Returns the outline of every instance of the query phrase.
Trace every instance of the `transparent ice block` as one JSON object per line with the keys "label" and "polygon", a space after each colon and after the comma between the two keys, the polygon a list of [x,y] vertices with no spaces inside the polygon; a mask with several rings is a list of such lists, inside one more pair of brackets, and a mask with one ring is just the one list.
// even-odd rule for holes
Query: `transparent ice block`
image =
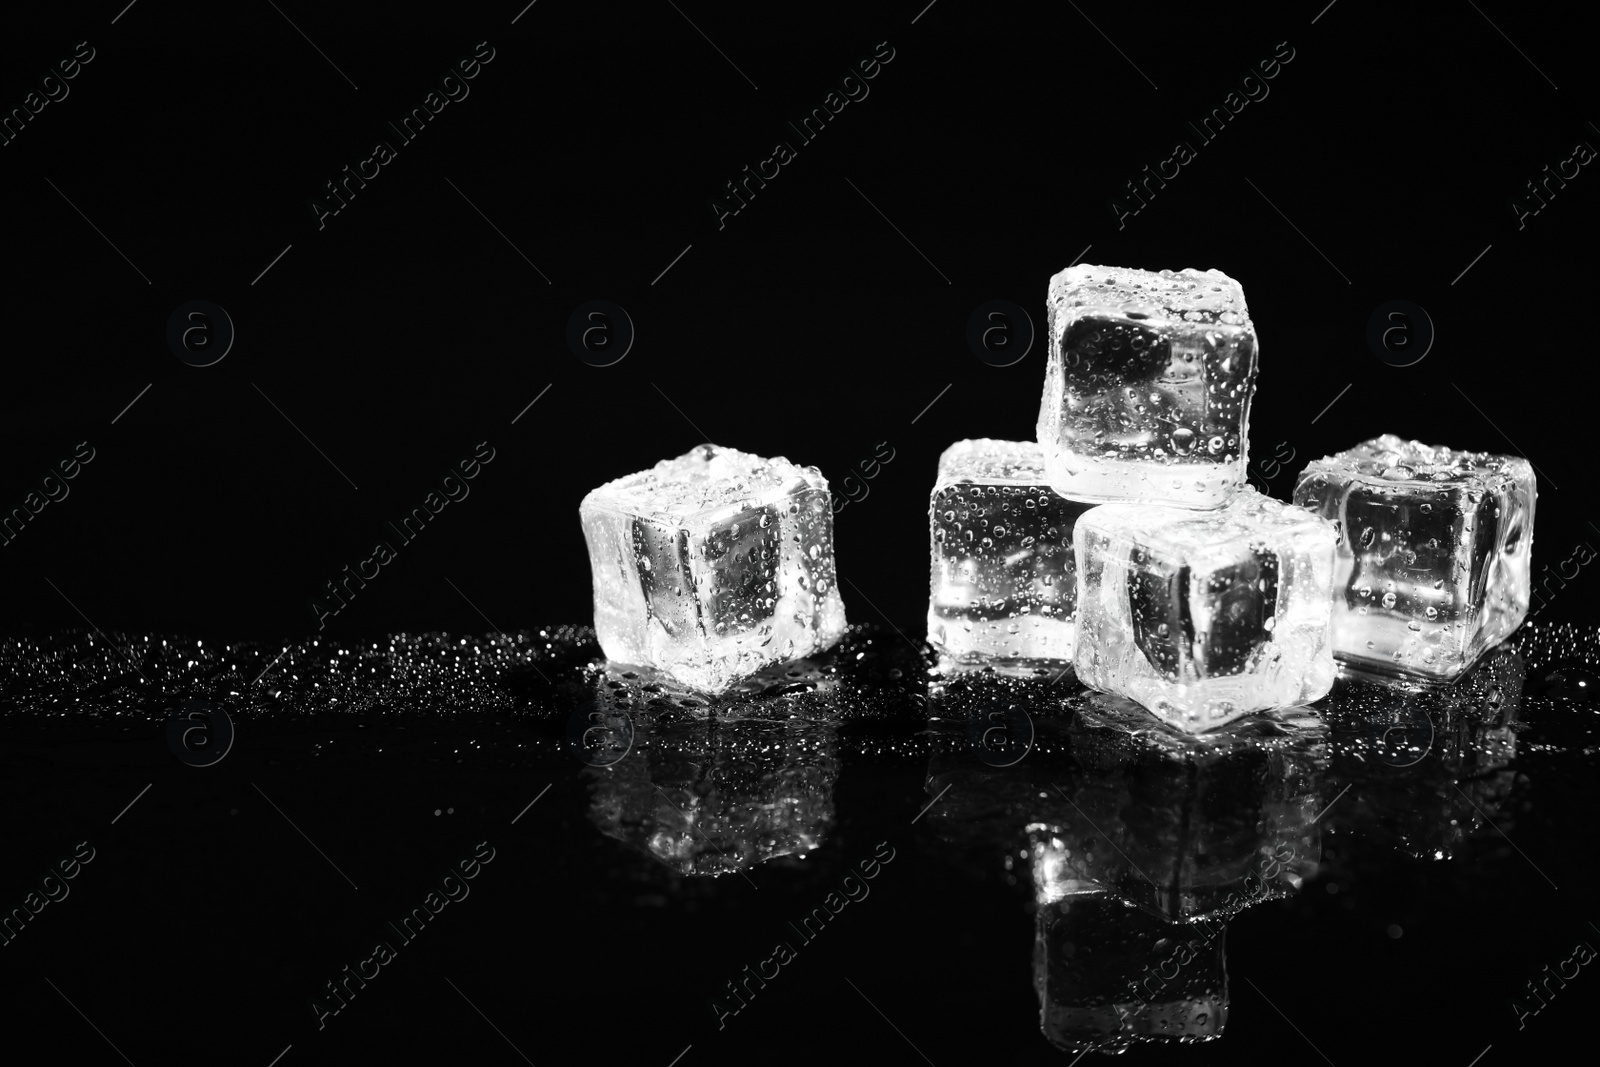
{"label": "transparent ice block", "polygon": [[1309,464],[1297,482],[1293,500],[1338,523],[1342,531],[1334,574],[1333,641],[1335,656],[1370,670],[1434,680],[1452,680],[1518,627],[1527,613],[1536,486],[1532,465],[1520,457],[1458,451],[1385,435]]}
{"label": "transparent ice block", "polygon": [[1087,511],[1076,524],[1075,549],[1078,578],[1078,627],[1075,663],[1078,679],[1091,688],[1131,698],[1178,728],[1195,733],[1255,711],[1304,704],[1325,696],[1335,674],[1329,635],[1335,530],[1332,524],[1307,510],[1278,502],[1246,486],[1229,506],[1209,513],[1153,505],[1109,504]]}
{"label": "transparent ice block", "polygon": [[930,502],[931,568],[928,637],[931,644],[957,665],[1069,662],[1074,648],[1076,592],[1071,540],[1074,522],[1090,505],[1062,499],[1045,482],[1039,446],[1035,443],[980,439],[957,442],[943,453]]}
{"label": "transparent ice block", "polygon": [[819,470],[707,444],[641,473],[615,480],[590,492],[579,506],[593,573],[597,638],[612,662],[652,667],[687,685],[716,694],[766,666],[818,652],[833,645],[845,631],[844,608],[836,586],[830,492]]}
{"label": "transparent ice block", "polygon": [[1064,497],[1091,502],[1138,501],[1202,509],[1222,507],[1246,482],[1248,413],[1257,369],[1257,339],[1239,283],[1217,270],[1149,271],[1078,264],[1052,277],[1048,295],[1049,353],[1037,431],[1051,485]]}

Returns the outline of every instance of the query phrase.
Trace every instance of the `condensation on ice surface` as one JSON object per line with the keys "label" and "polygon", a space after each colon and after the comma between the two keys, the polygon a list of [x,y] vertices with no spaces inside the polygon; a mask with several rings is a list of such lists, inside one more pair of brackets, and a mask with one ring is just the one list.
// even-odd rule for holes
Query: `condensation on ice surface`
{"label": "condensation on ice surface", "polygon": [[1070,661],[1074,647],[1076,593],[1071,541],[1074,522],[1090,506],[1059,497],[1045,482],[1039,446],[1035,443],[980,439],[957,442],[941,455],[937,481],[930,497],[931,572],[928,623],[929,642],[956,665]]}
{"label": "condensation on ice surface", "polygon": [[1149,271],[1078,264],[1052,277],[1048,295],[1049,355],[1037,431],[1051,485],[1063,496],[1090,502],[1135,501],[1203,509],[1222,507],[1245,484],[1249,409],[1257,370],[1257,341],[1240,284],[1218,270]]}
{"label": "condensation on ice surface", "polygon": [[1331,523],[1306,510],[1279,502],[1246,487],[1229,506],[1209,513],[1151,505],[1107,505],[1087,511],[1076,526],[1075,547],[1078,576],[1078,635],[1075,663],[1079,680],[1093,688],[1133,699],[1173,725],[1192,732],[1209,729],[1250,712],[1302,704],[1322,698],[1333,684],[1334,668],[1329,638],[1330,600],[1336,531]]}
{"label": "condensation on ice surface", "polygon": [[717,693],[763,667],[827,649],[844,633],[845,619],[834,567],[831,496],[820,470],[707,444],[646,471],[607,483],[587,495],[580,508],[594,580],[596,631],[603,651],[615,662],[652,667],[698,689]]}
{"label": "condensation on ice surface", "polygon": [[1442,680],[1456,677],[1484,652],[1514,631],[1526,617],[1530,596],[1530,567],[1536,487],[1532,465],[1518,457],[1455,450],[1384,435],[1309,464],[1297,482],[1293,500],[1338,523],[1343,532],[1336,560],[1333,629],[1336,656],[1371,670]]}

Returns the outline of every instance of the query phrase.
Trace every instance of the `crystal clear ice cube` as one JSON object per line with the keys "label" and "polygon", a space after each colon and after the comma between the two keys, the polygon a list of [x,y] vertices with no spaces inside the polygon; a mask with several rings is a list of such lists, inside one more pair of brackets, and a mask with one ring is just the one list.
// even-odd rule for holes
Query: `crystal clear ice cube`
{"label": "crystal clear ice cube", "polygon": [[580,515],[589,549],[594,588],[597,638],[610,661],[656,668],[684,684],[717,693],[764,667],[825,649],[835,643],[845,630],[844,608],[836,586],[830,492],[818,469],[704,444],[685,455],[595,489],[582,500]]}
{"label": "crystal clear ice cube", "polygon": [[1046,483],[1038,444],[982,439],[957,442],[941,455],[936,484],[930,496],[931,569],[928,640],[955,665],[993,664],[1000,666],[1071,660],[1074,644],[1076,591],[1071,539],[1074,522],[1090,505],[1062,499]]}
{"label": "crystal clear ice cube", "polygon": [[1293,500],[1338,523],[1342,531],[1334,579],[1333,647],[1338,658],[1377,671],[1436,680],[1454,679],[1485,651],[1512,633],[1527,614],[1530,592],[1530,565],[1536,488],[1533,467],[1523,458],[1452,450],[1385,435],[1309,464],[1298,480]]}
{"label": "crystal clear ice cube", "polygon": [[1332,685],[1334,670],[1329,634],[1335,527],[1307,510],[1277,502],[1246,486],[1228,507],[1208,512],[1141,504],[1110,504],[1088,510],[1078,521],[1075,532],[1078,607],[1075,664],[1079,679],[1090,687],[1137,701],[1174,726],[1197,733],[1254,711],[1302,704],[1322,698]]}
{"label": "crystal clear ice cube", "polygon": [[1240,284],[1217,270],[1149,271],[1078,264],[1052,277],[1048,295],[1049,353],[1037,433],[1051,485],[1061,495],[1083,501],[1139,501],[1202,509],[1222,507],[1246,482],[1248,413],[1257,369],[1257,340]]}

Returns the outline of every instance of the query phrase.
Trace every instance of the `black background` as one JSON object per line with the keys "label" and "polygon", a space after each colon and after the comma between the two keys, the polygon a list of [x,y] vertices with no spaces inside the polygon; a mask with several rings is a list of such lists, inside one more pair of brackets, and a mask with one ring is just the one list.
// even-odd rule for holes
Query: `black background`
{"label": "black background", "polygon": [[[80,628],[298,642],[318,632],[310,602],[483,439],[496,460],[327,627],[339,637],[404,630],[507,631],[593,617],[577,503],[590,488],[709,440],[818,466],[837,485],[886,441],[895,456],[835,521],[848,616],[921,634],[927,579],[926,501],[940,451],[961,437],[1031,437],[1044,365],[1047,279],[1071,262],[1223,269],[1244,285],[1263,350],[1250,431],[1254,473],[1282,498],[1305,461],[1382,432],[1529,456],[1541,472],[1535,563],[1555,565],[1596,533],[1583,499],[1589,438],[1580,260],[1592,244],[1596,202],[1588,166],[1520,230],[1508,202],[1594,130],[1592,58],[1580,17],[1512,5],[986,6],[950,0],[885,5],[533,4],[427,6],[175,3],[8,12],[0,49],[4,109],[85,39],[98,54],[1,154],[9,347],[0,399],[0,507],[9,513],[80,440],[97,456],[1,553],[9,634]],[[176,1043],[263,1065],[292,1039],[299,1062],[402,1055],[411,1046],[521,1063],[431,975],[452,974],[535,1061],[655,1062],[727,1055],[702,1007],[713,989],[761,956],[785,907],[729,878],[658,913],[573,871],[627,867],[597,844],[579,789],[564,781],[520,827],[497,903],[465,913],[426,983],[396,978],[318,1043],[301,1004],[372,924],[481,839],[494,840],[551,775],[514,765],[492,778],[450,756],[481,741],[470,724],[438,729],[432,757],[306,775],[310,755],[348,736],[311,722],[248,746],[198,785],[148,730],[106,749],[100,725],[9,747],[41,790],[12,798],[10,900],[94,821],[114,876],[24,946],[141,1065]],[[1518,1035],[1506,1006],[1526,978],[1567,955],[1583,924],[1497,839],[1483,868],[1337,868],[1366,891],[1358,911],[1322,891],[1249,913],[1230,931],[1230,965],[1268,991],[1335,1061],[1435,1052],[1443,1063],[1556,1045],[1582,1015],[1577,991]],[[1032,923],[996,871],[909,864],[835,959],[936,1062],[1068,1063],[1038,1038],[1026,962]],[[786,1063],[911,1053],[834,979],[830,964],[737,1020],[737,1047]],[[829,863],[848,864],[903,829],[924,802],[922,768],[861,756],[840,779]],[[480,40],[496,54],[470,88],[320,231],[306,205]],[[816,141],[720,230],[706,203],[883,40],[896,55]],[[1531,851],[1568,891],[1592,882],[1592,859],[1561,827],[1592,825],[1592,794],[1566,779],[1547,794]],[[1311,1057],[1297,1030],[1237,983],[1233,1029],[1197,1059]],[[214,367],[188,367],[166,347],[167,316],[192,298],[222,304],[238,329],[233,351]],[[626,307],[639,335],[623,362],[597,369],[567,349],[568,314],[593,298]],[[966,346],[968,315],[992,298],[1022,305],[1038,333],[1024,360],[994,368]],[[1426,308],[1438,338],[1416,366],[1390,367],[1367,346],[1368,316],[1394,298]],[[20,963],[14,1003],[69,1057],[112,1054]],[[249,789],[259,781],[385,896],[354,902]],[[1211,145],[1187,129],[1282,41],[1295,56]],[[1182,138],[1199,156],[1120,229],[1109,202]],[[837,872],[768,867],[753,876],[808,906]],[[1591,619],[1584,572],[1552,602],[1553,615]],[[160,783],[116,832],[97,827],[153,777]]]}
{"label": "black background", "polygon": [[[14,15],[3,42],[7,108],[82,39],[97,56],[0,156],[9,215],[4,293],[12,332],[1,416],[0,501],[9,512],[79,440],[97,457],[3,552],[11,630],[82,625],[268,639],[308,637],[317,628],[310,602],[482,439],[498,458],[328,626],[334,632],[523,627],[592,617],[577,505],[587,489],[709,440],[819,466],[836,486],[886,441],[896,457],[836,519],[849,617],[920,629],[925,603],[926,497],[941,449],[963,436],[1031,437],[1043,372],[1047,278],[1073,261],[1223,269],[1244,284],[1263,350],[1250,436],[1256,464],[1294,452],[1269,487],[1286,497],[1303,462],[1381,432],[1530,456],[1541,471],[1538,529],[1542,561],[1559,562],[1592,528],[1559,494],[1577,492],[1587,449],[1566,304],[1582,298],[1565,282],[1596,216],[1586,168],[1519,231],[1508,201],[1591,130],[1579,34],[1510,9],[1488,13],[1555,83],[1554,87],[1474,9],[1356,5],[1244,8],[984,8],[942,0],[911,24],[917,4],[696,8],[537,3],[512,27],[516,6],[283,8],[352,83],[265,2],[230,9],[140,2],[130,10]],[[483,39],[496,58],[321,231],[306,203]],[[706,201],[779,139],[881,40],[895,51],[869,88],[720,231]],[[187,367],[166,346],[167,316],[190,298],[222,304],[238,329],[231,354],[210,368]],[[632,352],[614,367],[587,366],[564,343],[569,313],[591,298],[620,303],[638,329]],[[1026,359],[1003,369],[982,363],[965,344],[968,315],[990,298],[1025,307],[1039,334]],[[1397,297],[1426,308],[1438,338],[1418,365],[1389,367],[1366,344],[1368,315]],[[1186,128],[1284,40],[1295,56],[1210,145]],[[1199,155],[1120,229],[1109,202],[1183,137]]]}

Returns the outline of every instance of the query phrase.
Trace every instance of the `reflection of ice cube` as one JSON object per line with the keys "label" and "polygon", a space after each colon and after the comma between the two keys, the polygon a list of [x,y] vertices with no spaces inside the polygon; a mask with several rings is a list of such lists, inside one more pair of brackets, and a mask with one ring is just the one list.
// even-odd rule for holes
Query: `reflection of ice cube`
{"label": "reflection of ice cube", "polygon": [[836,724],[795,714],[779,700],[762,700],[742,715],[704,715],[705,705],[693,696],[673,693],[649,677],[611,671],[596,676],[592,705],[603,719],[625,721],[630,745],[624,756],[592,763],[585,773],[592,787],[590,817],[603,833],[647,854],[679,874],[714,876],[742,871],[778,857],[805,854],[820,846],[834,820],[833,788],[840,768]]}
{"label": "reflection of ice cube", "polygon": [[705,444],[681,457],[600,487],[586,496],[580,508],[594,580],[597,637],[609,660],[653,667],[700,689],[716,693],[766,666],[829,648],[843,634],[845,621],[834,568],[830,493],[820,471]]}
{"label": "reflection of ice cube", "polygon": [[1294,500],[1341,524],[1343,533],[1336,560],[1333,624],[1334,653],[1340,658],[1376,671],[1443,680],[1458,676],[1485,650],[1507,637],[1525,618],[1530,596],[1530,558],[1536,488],[1532,466],[1521,458],[1450,450],[1386,435],[1312,462],[1298,479]]}
{"label": "reflection of ice cube", "polygon": [[1052,277],[1049,290],[1049,356],[1037,432],[1050,482],[1060,494],[1082,501],[1138,500],[1196,508],[1221,507],[1245,482],[1248,418],[1257,364],[1256,339],[1240,285],[1217,270],[1151,271],[1077,265]]}
{"label": "reflection of ice cube", "polygon": [[[1297,724],[1262,717],[1195,738],[1167,729],[1125,699],[1094,693],[1065,698],[1043,682],[1013,684],[1012,680],[969,673],[940,687],[929,731],[937,746],[925,780],[929,810],[919,823],[965,866],[1005,865],[1021,854],[1035,857],[1040,903],[1081,894],[1107,894],[1165,920],[1190,922],[1227,918],[1254,904],[1289,895],[1315,874],[1322,855],[1316,817],[1328,802],[1321,784],[1325,731],[1314,715]],[[984,709],[1007,710],[1009,701],[1026,706],[1028,718],[1003,714],[988,722],[1013,739],[1023,734],[1030,744],[1020,760],[994,761],[981,748],[988,741],[970,728]]]}
{"label": "reflection of ice cube", "polygon": [[1075,549],[1078,572],[1078,640],[1074,658],[1079,679],[1093,688],[1131,698],[1182,729],[1199,732],[1253,711],[1308,703],[1327,694],[1334,672],[1328,633],[1335,530],[1331,524],[1302,509],[1281,504],[1246,487],[1229,506],[1210,513],[1147,505],[1106,505],[1087,512],[1076,526]]}
{"label": "reflection of ice cube", "polygon": [[[1126,907],[1102,894],[1070,897],[1039,905],[1036,915],[1034,970],[1042,1033],[1053,1044],[1069,1052],[1118,1053],[1140,1044],[1169,1042],[1187,1044],[1220,1038],[1227,1020],[1228,1000],[1223,928],[1167,923]],[[1035,861],[1036,869],[1052,860],[1047,846]]]}
{"label": "reflection of ice cube", "polygon": [[1071,541],[1073,525],[1088,506],[1063,499],[1046,485],[1038,446],[1031,442],[972,440],[955,443],[941,456],[938,479],[929,500],[932,559],[928,629],[929,639],[953,665],[1008,664],[1070,660],[1074,645],[1075,583]]}

